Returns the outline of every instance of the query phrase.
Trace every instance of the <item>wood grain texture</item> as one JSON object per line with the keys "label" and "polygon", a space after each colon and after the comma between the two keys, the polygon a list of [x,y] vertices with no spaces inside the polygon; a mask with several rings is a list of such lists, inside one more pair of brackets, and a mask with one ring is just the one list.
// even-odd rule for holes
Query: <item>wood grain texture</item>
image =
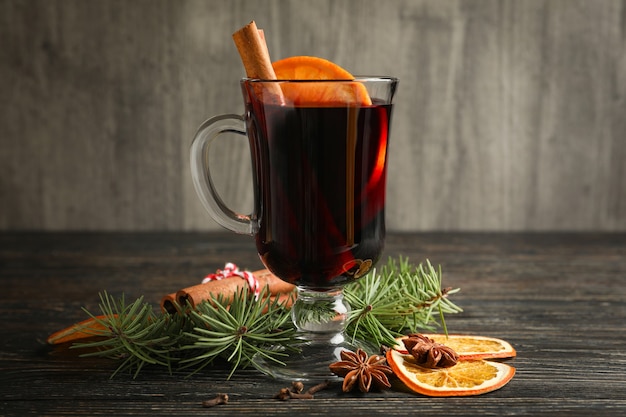
{"label": "wood grain texture", "polygon": [[[265,30],[273,59],[294,55],[318,55],[334,61],[355,73],[395,75],[401,80],[393,122],[389,167],[387,226],[392,230],[626,230],[626,0],[431,1],[421,0],[274,1],[266,0],[158,1],[0,0],[0,230],[219,230],[202,208],[194,192],[189,173],[188,148],[198,125],[211,115],[242,112],[238,80],[244,73],[231,37],[232,32],[254,18]],[[225,202],[242,212],[252,208],[249,159],[246,141],[235,139],[220,146],[215,169]]]}
{"label": "wood grain texture", "polygon": [[[339,386],[317,393],[314,400],[275,401],[272,396],[289,383],[272,380],[249,368],[227,379],[229,367],[219,363],[191,376],[185,370],[170,374],[161,367],[148,367],[135,379],[125,373],[110,379],[116,364],[103,359],[78,358],[75,351],[44,346],[48,334],[87,317],[81,307],[97,312],[98,292],[105,290],[116,296],[124,293],[129,301],[142,295],[156,306],[162,295],[197,282],[206,274],[230,261],[254,271],[260,265],[251,238],[225,233],[6,233],[0,234],[0,317],[0,413],[4,416],[124,416],[139,415],[162,416],[182,415],[187,416],[414,416],[518,415],[617,416],[626,414],[626,360],[624,356],[626,308],[626,234],[608,233],[513,234],[453,233],[392,234],[388,237],[385,256],[405,256],[415,263],[427,259],[443,268],[443,285],[462,289],[451,297],[465,311],[447,318],[448,331],[505,338],[517,349],[517,358],[506,362],[517,368],[514,379],[500,390],[481,396],[462,398],[429,398],[397,390],[380,392],[342,394]],[[222,392],[229,394],[229,405],[206,409],[200,403]]]}

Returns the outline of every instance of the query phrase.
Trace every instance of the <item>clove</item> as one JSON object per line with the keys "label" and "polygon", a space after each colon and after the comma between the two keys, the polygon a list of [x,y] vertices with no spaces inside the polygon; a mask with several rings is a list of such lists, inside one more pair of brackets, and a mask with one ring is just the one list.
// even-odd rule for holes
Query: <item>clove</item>
{"label": "clove", "polygon": [[283,401],[290,399],[291,392],[289,388],[283,388],[276,394],[275,394],[273,398],[276,399]]}
{"label": "clove", "polygon": [[312,399],[314,398],[312,394],[306,393],[300,393],[290,392],[289,397],[291,399]]}
{"label": "clove", "polygon": [[273,398],[283,401],[291,399],[313,399],[315,393],[327,388],[331,385],[329,380],[311,387],[306,392],[302,393],[304,386],[300,381],[296,381],[292,383],[292,388],[282,388]]}
{"label": "clove", "polygon": [[327,380],[314,386],[310,388],[307,392],[307,393],[312,395],[319,391],[323,390],[327,388],[331,385],[330,381]]}
{"label": "clove", "polygon": [[201,405],[205,408],[215,407],[214,406],[228,403],[229,398],[227,394],[219,393],[215,398],[208,400],[203,401]]}
{"label": "clove", "polygon": [[300,381],[295,381],[293,382],[292,383],[292,392],[301,393],[304,389],[304,384]]}

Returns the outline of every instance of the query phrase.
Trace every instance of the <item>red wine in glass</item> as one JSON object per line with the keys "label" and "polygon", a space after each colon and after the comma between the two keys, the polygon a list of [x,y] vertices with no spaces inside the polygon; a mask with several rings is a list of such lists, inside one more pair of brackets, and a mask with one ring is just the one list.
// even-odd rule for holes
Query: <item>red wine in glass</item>
{"label": "red wine in glass", "polygon": [[378,104],[362,107],[288,107],[252,102],[248,126],[249,138],[252,151],[254,187],[257,193],[255,200],[259,229],[255,236],[258,252],[265,266],[282,279],[306,288],[320,289],[337,287],[363,275],[379,258],[383,248],[385,233],[385,211],[386,161],[391,110],[390,104]]}

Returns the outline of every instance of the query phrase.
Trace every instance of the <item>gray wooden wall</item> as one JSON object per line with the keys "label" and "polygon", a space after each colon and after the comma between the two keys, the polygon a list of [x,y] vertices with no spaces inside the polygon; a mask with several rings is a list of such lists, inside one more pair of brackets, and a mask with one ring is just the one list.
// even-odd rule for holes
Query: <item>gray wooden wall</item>
{"label": "gray wooden wall", "polygon": [[[238,80],[244,73],[230,34],[253,19],[265,30],[273,60],[294,55],[316,55],[333,60],[355,74],[395,75],[402,80],[393,122],[389,174],[387,223],[389,230],[626,230],[626,1],[614,0],[532,0],[482,1],[352,0],[278,1],[256,0],[168,1],[0,0],[0,230],[32,229],[59,230],[219,230],[200,205],[191,184],[187,153],[195,129],[206,118],[215,114],[242,111]],[[251,207],[249,159],[246,141],[235,140],[221,147],[220,181],[225,200],[243,212]]]}

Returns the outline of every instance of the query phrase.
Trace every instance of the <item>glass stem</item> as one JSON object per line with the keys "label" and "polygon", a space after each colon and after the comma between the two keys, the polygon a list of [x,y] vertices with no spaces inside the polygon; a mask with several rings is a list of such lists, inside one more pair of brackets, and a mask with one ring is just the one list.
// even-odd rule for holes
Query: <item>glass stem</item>
{"label": "glass stem", "polygon": [[343,293],[341,289],[337,289],[326,291],[319,291],[311,290],[306,288],[298,287],[298,293],[296,301],[292,308],[292,319],[298,330],[298,337],[306,342],[337,345],[343,342],[343,332],[350,308],[343,298]]}

